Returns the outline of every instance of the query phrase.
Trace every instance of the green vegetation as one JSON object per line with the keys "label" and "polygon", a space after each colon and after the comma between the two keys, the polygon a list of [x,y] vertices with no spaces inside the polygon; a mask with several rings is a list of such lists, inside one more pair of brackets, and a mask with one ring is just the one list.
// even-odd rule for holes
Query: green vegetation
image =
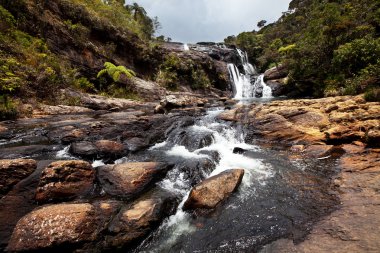
{"label": "green vegetation", "polygon": [[232,44],[247,50],[250,60],[254,63],[263,71],[269,67],[284,64],[289,69],[289,84],[302,95],[324,96],[329,95],[356,94],[366,92],[373,94],[379,86],[380,78],[380,2],[376,0],[325,0],[321,1],[315,0],[294,0],[290,2],[289,11],[285,12],[277,22],[264,26],[265,22],[261,21],[261,31],[246,32],[225,39],[226,44]]}
{"label": "green vegetation", "polygon": [[[150,19],[143,8],[136,4],[124,6],[124,0],[62,0],[54,2],[53,11],[48,0],[35,2],[27,0],[0,0],[0,119],[13,118],[18,102],[40,102],[53,104],[59,102],[59,89],[71,87],[86,92],[101,93],[123,97],[140,99],[132,90],[118,80],[136,75],[133,71],[123,66],[116,66],[111,63],[106,63],[105,68],[99,72],[99,78],[96,78],[96,69],[90,68],[82,62],[87,61],[91,64],[98,59],[112,59],[119,46],[129,46],[127,52],[134,52],[132,63],[136,60],[140,65],[150,60],[150,55],[157,47],[150,47],[150,41],[159,25],[157,18]],[[47,44],[46,40],[60,39],[50,37],[64,33],[68,35],[57,50],[56,41]],[[50,15],[41,15],[36,21],[32,15],[39,13],[50,13]],[[55,13],[57,8],[65,15]],[[74,56],[83,54],[86,59]],[[33,20],[33,28],[29,29],[31,20]],[[52,52],[49,46],[53,46],[56,53]],[[66,48],[72,49],[65,56]],[[57,34],[55,30],[60,30]]]}
{"label": "green vegetation", "polygon": [[194,89],[203,89],[211,87],[211,82],[204,69],[204,66],[196,63],[190,59],[185,60],[180,58],[174,54],[170,54],[166,56],[164,62],[160,65],[158,73],[156,77],[156,81],[164,87],[170,90],[177,90],[179,84],[185,85],[189,86]]}
{"label": "green vegetation", "polygon": [[93,20],[102,20],[102,23],[106,22],[115,26],[122,30],[128,29],[127,30],[136,34],[141,38],[148,40],[152,38],[155,32],[160,27],[157,17],[153,18],[153,19],[149,17],[143,7],[140,6],[136,3],[124,6],[124,0],[103,0],[105,1],[97,0],[64,0],[71,5],[75,5],[78,12],[75,16],[79,18],[81,13],[79,13],[82,7],[88,12]]}
{"label": "green vegetation", "polygon": [[1,95],[3,96],[0,96],[0,120],[5,120],[14,119],[18,116],[18,112],[14,102],[5,95]]}
{"label": "green vegetation", "polygon": [[121,76],[124,75],[128,79],[133,77],[137,74],[133,71],[129,69],[128,69],[124,66],[116,66],[113,64],[109,62],[106,62],[104,65],[105,68],[98,72],[97,78],[99,78],[105,75],[107,75],[112,78],[114,82],[118,82],[119,81]]}
{"label": "green vegetation", "polygon": [[49,51],[44,41],[19,30],[16,27],[15,20],[11,14],[0,5],[0,46],[0,95],[4,98],[10,97],[19,94],[40,98],[44,100],[48,100],[53,98],[55,92],[64,85],[73,81],[72,69],[63,61],[59,61],[57,57]]}
{"label": "green vegetation", "polygon": [[132,88],[128,80],[136,76],[135,72],[129,69],[124,66],[117,66],[110,62],[106,62],[103,69],[98,72],[97,77],[100,80],[98,90],[105,95],[109,95],[114,97],[127,98],[133,99],[137,97]]}

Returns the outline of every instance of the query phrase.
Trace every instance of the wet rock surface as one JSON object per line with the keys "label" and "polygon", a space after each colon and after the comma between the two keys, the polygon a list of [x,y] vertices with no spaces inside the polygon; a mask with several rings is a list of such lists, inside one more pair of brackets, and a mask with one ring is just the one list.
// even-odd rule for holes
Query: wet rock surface
{"label": "wet rock surface", "polygon": [[48,167],[43,170],[39,184],[36,193],[36,201],[40,202],[69,200],[87,194],[92,190],[95,177],[95,172],[88,162],[74,160],[76,161],[59,161],[51,163]]}
{"label": "wet rock surface", "polygon": [[[20,158],[27,155],[37,160],[38,168],[15,183],[0,200],[0,250],[8,246],[9,251],[45,251],[74,250],[87,252],[96,248],[102,251],[118,249],[131,251],[144,240],[135,253],[160,232],[156,229],[166,217],[173,214],[180,200],[181,185],[170,185],[170,180],[181,180],[191,189],[208,183],[208,176],[223,157],[217,152],[207,149],[216,140],[210,132],[197,132],[197,116],[202,115],[202,108],[187,105],[154,115],[154,105],[136,106],[127,109],[59,115],[41,115],[36,118],[0,123],[0,157]],[[191,217],[190,224],[180,224],[192,229],[191,236],[183,235],[178,241],[183,244],[171,245],[169,252],[208,250],[234,252],[238,251],[289,252],[377,252],[379,234],[372,228],[380,223],[378,217],[379,195],[379,151],[377,147],[379,103],[365,103],[360,97],[339,97],[316,100],[288,100],[248,106],[241,104],[219,116],[230,123],[214,129],[216,133],[224,131],[227,126],[245,123],[248,143],[254,140],[262,144],[262,151],[234,144],[230,150],[237,162],[246,157],[260,160],[258,170],[245,175],[254,183],[241,192],[251,194],[249,198],[239,191],[228,195],[233,186],[224,181],[206,189],[212,192],[209,198],[203,193],[197,195],[208,201],[200,208],[212,208],[212,215]],[[67,151],[82,143],[83,158],[89,162],[98,159],[111,163],[119,157],[128,156],[118,161],[124,164],[96,167],[95,189],[86,194],[93,185],[94,171],[85,161],[66,161],[75,164],[66,169],[47,169],[54,160],[82,158],[79,153]],[[39,191],[44,200],[56,202],[76,200],[71,203],[50,204],[42,207],[34,200]],[[175,143],[187,148],[176,150],[175,156],[164,156]],[[275,173],[264,180],[263,171],[269,169]],[[228,99],[213,101],[220,106],[227,105]],[[148,148],[159,143],[163,148],[155,151]],[[162,168],[158,164],[162,162],[176,165]],[[171,193],[160,190],[163,186],[171,187]],[[287,146],[275,149],[281,142]],[[107,156],[118,155],[107,161]],[[133,167],[129,161],[136,161]],[[268,154],[264,154],[269,146]]]}
{"label": "wet rock surface", "polygon": [[375,149],[366,149],[360,146],[349,144],[343,147],[347,152],[340,160],[340,164],[341,172],[335,181],[335,183],[341,193],[340,195],[341,207],[317,223],[303,242],[296,244],[289,240],[284,239],[276,241],[264,247],[261,252],[348,252],[377,252],[379,248],[379,234],[376,229],[380,224],[380,219],[378,215],[380,211],[379,205],[380,201],[379,189],[380,165],[380,151]]}
{"label": "wet rock surface", "polygon": [[[247,139],[256,138],[262,138],[271,141],[289,143],[293,144],[290,151],[297,154],[293,159],[304,159],[309,158],[321,160],[331,157],[342,157],[338,160],[340,172],[335,176],[334,185],[339,194],[341,204],[340,208],[334,211],[315,224],[309,235],[299,243],[286,239],[280,239],[263,247],[260,252],[376,252],[379,247],[379,233],[373,229],[380,224],[380,219],[376,214],[380,212],[379,207],[379,153],[376,142],[376,134],[379,130],[380,110],[380,103],[366,103],[361,96],[355,97],[340,97],[311,100],[296,100],[278,101],[267,104],[254,105],[249,108],[240,107],[220,115],[222,119],[230,121],[240,121],[252,125]],[[289,182],[293,185],[298,183],[294,174]],[[310,185],[303,180],[302,185]]]}
{"label": "wet rock surface", "polygon": [[197,185],[192,189],[188,198],[184,204],[184,210],[188,210],[200,208],[203,209],[210,209],[215,208],[218,204],[224,200],[233,192],[237,189],[241,182],[244,175],[244,170],[240,169],[230,170],[221,173],[215,176],[209,178],[203,181]]}

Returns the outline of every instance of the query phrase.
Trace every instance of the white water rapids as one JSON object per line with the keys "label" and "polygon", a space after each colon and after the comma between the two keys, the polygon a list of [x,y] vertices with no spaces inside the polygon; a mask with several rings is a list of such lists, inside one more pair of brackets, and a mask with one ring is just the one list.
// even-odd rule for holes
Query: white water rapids
{"label": "white water rapids", "polygon": [[[253,159],[240,154],[233,153],[234,148],[238,147],[246,150],[257,151],[261,148],[257,146],[248,144],[244,142],[244,134],[236,128],[223,122],[217,122],[216,117],[224,110],[220,109],[208,111],[207,115],[203,117],[194,125],[187,130],[194,133],[204,133],[212,135],[212,144],[191,152],[184,146],[175,145],[168,149],[169,142],[158,143],[149,150],[156,152],[165,152],[167,156],[171,156],[186,159],[195,159],[210,158],[205,151],[216,151],[220,157],[220,161],[216,163],[216,168],[211,173],[203,172],[207,178],[218,174],[226,170],[240,168],[245,170],[245,174],[239,191],[239,198],[243,199],[247,199],[253,194],[251,187],[253,182],[258,182],[265,184],[266,179],[272,176],[272,170],[270,166],[259,159]],[[161,238],[159,245],[155,245],[147,251],[145,247],[144,252],[167,252],[176,242],[179,237],[196,231],[196,227],[191,222],[191,215],[181,209],[190,192],[191,188],[184,172],[174,170],[169,172],[169,176],[158,184],[163,188],[182,196],[182,201],[177,209],[176,214],[168,218],[160,227],[155,235]]]}

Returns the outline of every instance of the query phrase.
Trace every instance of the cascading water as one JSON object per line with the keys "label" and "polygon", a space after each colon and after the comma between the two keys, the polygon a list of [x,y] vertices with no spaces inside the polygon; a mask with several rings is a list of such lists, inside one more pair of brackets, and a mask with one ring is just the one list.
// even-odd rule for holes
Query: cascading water
{"label": "cascading water", "polygon": [[[164,142],[156,144],[144,153],[122,159],[118,163],[148,159],[176,164],[163,180],[157,183],[158,188],[177,196],[179,205],[174,215],[168,218],[138,246],[132,251],[136,253],[148,252],[257,252],[260,247],[274,240],[281,238],[291,238],[297,240],[304,236],[314,214],[307,214],[304,207],[309,205],[311,210],[316,210],[315,206],[320,200],[311,199],[310,195],[304,195],[288,185],[288,174],[309,178],[304,165],[294,164],[277,153],[265,150],[257,146],[245,142],[248,130],[241,125],[218,120],[218,116],[225,108],[214,108],[208,110],[207,114],[196,119],[186,118],[182,121],[178,122],[168,129],[166,134],[167,138]],[[188,197],[192,187],[205,179],[227,170],[236,168],[245,169],[245,174],[242,183],[237,191],[224,202],[217,207],[211,215],[196,215],[183,211],[183,206]],[[258,75],[255,69],[248,61],[247,54],[242,51],[238,50],[245,71],[241,74],[235,64],[229,64],[228,68],[235,87],[236,99],[252,98],[261,90],[262,97],[267,98],[271,97],[271,89],[265,84],[263,75]]]}
{"label": "cascading water", "polygon": [[[215,153],[219,161],[214,161],[214,169],[211,171],[202,167],[199,173],[203,179],[220,173],[226,170],[240,168],[245,170],[245,174],[243,180],[237,202],[229,207],[233,209],[251,195],[253,194],[253,188],[251,187],[254,182],[258,184],[264,184],[266,178],[273,176],[271,166],[265,163],[260,159],[254,159],[233,152],[234,148],[239,148],[256,152],[261,149],[257,146],[246,144],[244,140],[244,134],[239,129],[222,122],[217,122],[216,117],[224,110],[221,109],[211,110],[191,127],[187,128],[187,134],[193,138],[193,143],[203,143],[197,148],[183,146],[183,137],[177,133],[184,133],[182,129],[172,134],[167,141],[157,144],[149,149],[153,153],[165,153],[166,156],[176,160],[177,165],[183,161],[208,159],[210,160],[215,159]],[[162,188],[168,191],[177,193],[182,199],[175,215],[171,216],[158,230],[154,236],[160,240],[160,245],[150,242],[145,245],[144,242],[136,252],[144,251],[151,252],[167,252],[172,251],[173,246],[177,244],[177,240],[187,234],[193,233],[197,228],[192,222],[191,215],[182,210],[183,205],[191,189],[192,183],[185,171],[181,170],[181,166],[178,166],[168,174],[167,178],[159,184]],[[209,140],[205,146],[203,140]]]}
{"label": "cascading water", "polygon": [[190,49],[187,43],[186,43],[184,44],[183,45],[183,50],[185,51],[189,51]]}
{"label": "cascading water", "polygon": [[[168,129],[166,141],[157,144],[149,149],[144,156],[150,159],[168,162],[176,165],[157,186],[177,196],[180,203],[174,215],[166,219],[157,230],[150,234],[133,252],[160,252],[257,252],[260,247],[276,239],[289,237],[296,240],[304,236],[319,206],[326,206],[320,192],[316,191],[317,200],[312,197],[313,193],[304,194],[288,182],[289,178],[313,180],[314,175],[304,169],[312,163],[294,164],[273,150],[266,150],[259,147],[245,142],[246,136],[245,129],[241,126],[218,120],[218,116],[224,109],[210,109],[205,116],[202,116],[195,121],[191,119],[179,122],[172,128]],[[182,210],[183,205],[187,198],[192,187],[210,176],[216,175],[226,170],[235,168],[241,168],[245,170],[245,174],[237,192],[233,194],[215,210],[209,215],[195,215]],[[315,171],[320,171],[328,167],[322,160]],[[324,180],[316,179],[319,187],[323,188]],[[241,153],[234,153],[235,147],[245,151]],[[308,206],[312,212],[307,212]]]}
{"label": "cascading water", "polygon": [[249,62],[247,53],[239,49],[236,49],[239,56],[241,60],[241,63],[244,69],[244,73],[241,73],[237,67],[233,63],[228,64],[228,68],[231,80],[234,86],[235,99],[246,99],[255,97],[270,98],[272,97],[272,91],[270,87],[265,84],[264,79],[264,75],[258,75],[256,70]]}

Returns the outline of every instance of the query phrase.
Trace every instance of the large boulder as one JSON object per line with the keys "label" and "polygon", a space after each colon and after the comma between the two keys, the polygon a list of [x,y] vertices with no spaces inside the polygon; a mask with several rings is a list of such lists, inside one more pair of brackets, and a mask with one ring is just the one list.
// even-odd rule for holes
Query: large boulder
{"label": "large boulder", "polygon": [[87,141],[81,141],[83,142],[78,142],[71,144],[69,151],[71,154],[87,159],[92,159],[96,157],[97,155],[97,149],[95,145],[91,142]]}
{"label": "large boulder", "polygon": [[163,219],[175,213],[175,211],[178,204],[175,197],[169,192],[158,190],[160,191],[151,191],[144,196],[121,209],[120,211],[111,222],[108,228],[109,236],[107,236],[105,241],[108,248],[122,248],[128,245],[137,239],[141,239],[149,233],[153,229],[159,225]]}
{"label": "large boulder", "polygon": [[165,164],[153,162],[134,162],[130,163],[127,163],[115,165],[110,165],[102,166],[97,168],[98,172],[97,175],[100,183],[105,192],[111,195],[120,197],[125,198],[129,198],[133,197],[139,193],[149,188],[154,181],[163,177],[171,166]]}
{"label": "large boulder", "polygon": [[129,139],[124,142],[128,150],[128,151],[135,152],[136,152],[148,147],[149,145],[149,141],[145,138],[134,137]]}
{"label": "large boulder", "polygon": [[42,173],[35,197],[38,202],[44,202],[52,200],[54,201],[59,200],[65,200],[70,199],[87,194],[92,189],[95,176],[94,170],[88,162],[74,160],[72,161],[59,161],[51,163]]}
{"label": "large boulder", "polygon": [[6,193],[16,184],[33,173],[37,167],[36,161],[31,159],[15,159],[13,160],[0,160],[0,196]]}
{"label": "large boulder", "polygon": [[279,79],[284,78],[288,75],[288,71],[286,67],[284,65],[281,65],[274,67],[265,71],[264,76],[264,81],[271,80]]}
{"label": "large boulder", "polygon": [[87,134],[87,133],[85,130],[81,129],[74,129],[74,130],[64,133],[61,139],[61,142],[64,144],[69,144],[73,142],[75,142],[82,141]]}
{"label": "large boulder", "polygon": [[123,156],[125,152],[125,150],[124,145],[120,143],[115,141],[105,140],[100,140],[94,143],[96,147],[98,152],[98,156],[103,157],[109,158],[116,159]]}
{"label": "large boulder", "polygon": [[104,201],[92,204],[84,203],[79,204],[69,203],[46,206],[35,210],[20,219],[15,228],[12,235],[7,248],[7,252],[17,252],[32,251],[39,252],[43,250],[50,252],[65,252],[71,248],[79,248],[86,243],[94,242],[99,239],[100,232],[104,230],[108,224],[109,220],[120,207],[120,203],[115,201]]}
{"label": "large boulder", "polygon": [[85,159],[89,159],[102,158],[107,161],[111,161],[119,158],[126,154],[126,150],[123,144],[119,142],[107,140],[99,140],[94,143],[88,141],[84,141],[72,143],[69,150],[71,154],[78,156]]}
{"label": "large boulder", "polygon": [[284,79],[280,79],[270,80],[266,81],[267,86],[269,86],[270,87],[272,91],[272,95],[276,97],[285,95],[288,93],[288,89],[285,83],[286,83],[286,78],[282,78]]}
{"label": "large boulder", "polygon": [[197,208],[206,209],[213,209],[220,203],[224,200],[229,197],[229,195],[237,189],[241,182],[244,175],[244,169],[234,169],[232,170],[228,170],[207,179],[195,186],[191,191],[188,198],[184,204],[183,210],[199,209]]}

